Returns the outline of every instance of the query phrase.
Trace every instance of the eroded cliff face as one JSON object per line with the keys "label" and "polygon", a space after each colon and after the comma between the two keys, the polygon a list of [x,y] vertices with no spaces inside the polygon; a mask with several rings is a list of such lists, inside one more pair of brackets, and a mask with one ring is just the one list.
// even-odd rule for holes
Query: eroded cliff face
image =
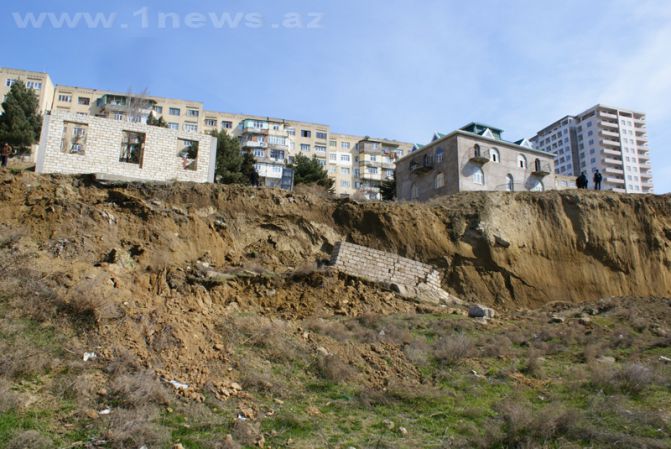
{"label": "eroded cliff face", "polygon": [[128,296],[152,298],[170,294],[171,288],[165,279],[197,260],[205,260],[221,270],[252,267],[277,273],[306,269],[328,259],[334,244],[342,239],[435,265],[444,274],[443,288],[464,299],[504,307],[532,306],[553,301],[588,301],[610,296],[671,296],[671,196],[631,196],[600,192],[496,193],[467,193],[441,199],[430,204],[364,203],[330,199],[309,193],[293,193],[237,187],[181,184],[168,186],[152,185],[99,186],[83,178],[59,177],[1,174],[0,225],[4,234],[21,233],[26,246],[36,249],[35,266],[46,272],[63,272],[70,286],[111,269],[106,264],[113,250],[129,259],[121,268],[112,262],[113,274]]}
{"label": "eroded cliff face", "polygon": [[339,205],[335,213],[336,221],[355,243],[386,249],[439,266],[443,271],[445,289],[466,299],[511,306],[530,306],[551,301],[580,301],[612,296],[671,296],[671,197],[628,195],[600,192],[568,191],[537,194],[470,193],[444,198],[428,205],[406,204]]}

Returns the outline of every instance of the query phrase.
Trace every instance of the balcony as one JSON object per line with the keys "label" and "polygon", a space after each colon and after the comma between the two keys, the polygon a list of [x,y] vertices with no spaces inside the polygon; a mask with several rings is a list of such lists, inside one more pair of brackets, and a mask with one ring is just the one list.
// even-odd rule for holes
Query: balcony
{"label": "balcony", "polygon": [[619,125],[617,121],[614,122],[610,121],[603,120],[600,122],[601,126],[606,127],[613,129],[619,129]]}
{"label": "balcony", "polygon": [[619,139],[620,136],[619,133],[611,131],[605,129],[601,129],[603,130],[600,130],[600,134],[605,137],[614,137],[618,139]]}
{"label": "balcony", "polygon": [[423,156],[419,156],[414,158],[410,163],[409,169],[411,173],[420,173],[429,171],[433,169],[434,165],[433,159],[430,155],[426,154]]}
{"label": "balcony", "polygon": [[475,164],[483,165],[489,162],[490,158],[489,151],[480,147],[477,143],[470,151],[468,155],[469,157],[469,161]]}
{"label": "balcony", "polygon": [[549,162],[544,162],[536,158],[533,168],[532,175],[539,177],[545,177],[553,173],[552,166]]}
{"label": "balcony", "polygon": [[380,144],[362,143],[364,144],[359,144],[359,148],[362,153],[369,154],[382,154],[383,152],[383,148]]}
{"label": "balcony", "polygon": [[266,135],[270,134],[268,128],[259,128],[252,126],[244,126],[242,130],[243,134],[247,134],[247,135],[251,134],[262,135]]}
{"label": "balcony", "polygon": [[618,156],[616,157],[621,157],[622,155],[621,151],[616,150],[607,148],[605,148],[602,152],[607,155]]}
{"label": "balcony", "polygon": [[247,148],[267,148],[268,144],[265,142],[256,141],[252,140],[246,140],[241,142],[242,147]]}
{"label": "balcony", "polygon": [[605,181],[610,184],[615,185],[625,185],[625,180],[623,179],[611,177],[605,177]]}
{"label": "balcony", "polygon": [[599,114],[599,116],[604,118],[616,120],[618,119],[617,115],[609,112],[604,111],[600,111]]}
{"label": "balcony", "polygon": [[605,138],[600,141],[602,145],[607,146],[612,146],[620,148],[621,143],[620,142],[619,140],[607,139]]}
{"label": "balcony", "polygon": [[624,175],[624,170],[611,167],[607,167],[604,169],[604,173],[607,174],[620,175]]}
{"label": "balcony", "polygon": [[605,158],[604,161],[605,164],[610,164],[618,166],[622,166],[622,160],[618,159],[609,158]]}

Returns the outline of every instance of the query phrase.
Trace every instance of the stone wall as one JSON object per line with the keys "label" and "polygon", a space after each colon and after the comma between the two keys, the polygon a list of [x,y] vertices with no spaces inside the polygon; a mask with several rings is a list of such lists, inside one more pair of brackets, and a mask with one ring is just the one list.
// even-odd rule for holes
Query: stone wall
{"label": "stone wall", "polygon": [[440,290],[441,284],[441,276],[432,266],[393,254],[345,242],[336,243],[332,256],[331,263],[338,270],[351,275],[368,279],[377,282],[381,282],[411,287],[418,287],[421,283]]}
{"label": "stone wall", "polygon": [[[149,181],[186,181],[202,183],[213,182],[216,153],[216,138],[204,134],[175,130],[138,123],[84,115],[61,111],[54,111],[49,115],[45,115],[38,153],[36,171],[40,173],[95,174],[134,180]],[[119,162],[124,131],[144,133],[146,137],[141,165],[127,162]],[[65,126],[69,123],[87,127],[83,154],[73,154],[63,149],[64,132]],[[198,141],[198,153],[194,170],[185,169],[182,158],[178,155],[180,147],[180,140]]]}

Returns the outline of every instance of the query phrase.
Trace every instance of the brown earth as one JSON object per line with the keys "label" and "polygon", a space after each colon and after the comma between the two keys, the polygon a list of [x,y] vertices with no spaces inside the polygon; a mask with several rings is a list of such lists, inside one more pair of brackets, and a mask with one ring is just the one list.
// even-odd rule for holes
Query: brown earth
{"label": "brown earth", "polygon": [[[390,348],[349,344],[332,347],[291,320],[346,315],[437,312],[441,309],[407,301],[375,285],[332,272],[325,265],[335,242],[343,239],[436,265],[444,274],[444,288],[467,301],[489,304],[504,310],[539,306],[554,301],[581,302],[612,296],[670,296],[671,290],[671,196],[627,196],[609,193],[571,192],[535,194],[473,193],[449,197],[430,204],[359,203],[309,194],[213,185],[132,185],[101,186],[87,178],[37,176],[29,173],[16,175],[0,174],[0,231],[12,239],[12,250],[34,277],[43,280],[64,302],[63,306],[89,317],[98,353],[110,361],[124,352],[165,377],[201,386],[209,384],[223,397],[236,392],[236,359],[228,346],[232,332],[241,333],[237,339],[261,339],[261,346],[269,344],[273,333],[280,332],[302,337],[301,347],[284,348],[289,351],[334,353],[367,369],[364,381],[375,385],[417,377],[416,369]],[[245,323],[244,312],[266,318]]]}

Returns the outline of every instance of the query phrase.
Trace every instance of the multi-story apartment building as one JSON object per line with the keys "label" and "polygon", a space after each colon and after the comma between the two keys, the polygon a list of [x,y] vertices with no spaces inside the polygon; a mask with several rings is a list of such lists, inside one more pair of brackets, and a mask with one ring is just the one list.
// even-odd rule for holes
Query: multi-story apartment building
{"label": "multi-story apartment building", "polygon": [[[54,85],[50,77],[47,73],[18,70],[6,68],[0,68],[0,103],[2,102],[13,84],[18,81],[22,81],[26,86],[34,91],[38,98],[39,110],[42,114],[51,109],[54,92]],[[0,104],[0,111],[2,111],[2,107]]]}
{"label": "multi-story apartment building", "polygon": [[629,110],[601,105],[597,105],[580,114],[573,116],[567,116],[542,129],[531,140],[535,147],[555,155],[556,169],[558,174],[570,176],[578,176],[584,171],[591,180],[591,174],[598,170],[603,174],[603,188],[619,192],[638,193],[652,193],[654,189],[652,178],[645,114]]}
{"label": "multi-story apartment building", "polygon": [[254,154],[257,161],[256,168],[264,185],[279,186],[284,167],[298,154],[315,157],[335,181],[334,188],[337,195],[348,196],[357,194],[372,199],[379,198],[379,185],[382,180],[393,177],[394,161],[411,150],[412,144],[382,139],[332,133],[328,125],[322,124],[252,115],[204,110],[203,102],[165,98],[136,92],[119,93],[113,91],[53,84],[48,74],[9,69],[0,69],[3,89],[0,93],[4,96],[13,82],[20,79],[39,92],[40,112],[58,111],[112,118],[134,122],[145,122],[150,114],[157,118],[162,117],[171,129],[187,132],[207,133],[222,130],[239,139],[242,151]]}

